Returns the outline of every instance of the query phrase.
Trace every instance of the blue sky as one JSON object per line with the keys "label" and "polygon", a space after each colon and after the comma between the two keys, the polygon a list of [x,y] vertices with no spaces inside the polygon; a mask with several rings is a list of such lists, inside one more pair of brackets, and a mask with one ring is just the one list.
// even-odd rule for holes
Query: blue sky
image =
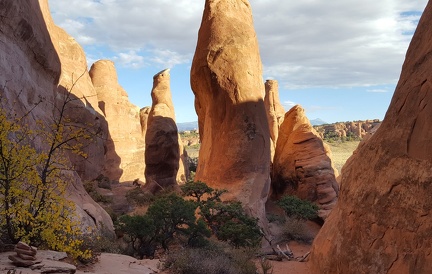
{"label": "blue sky", "polygon": [[[276,79],[279,83],[280,100],[287,112],[295,103],[303,106],[309,119],[319,118],[327,122],[373,119],[383,119],[397,83],[407,48],[427,0],[362,0],[334,0],[330,1],[318,0],[290,1],[282,0],[250,0],[263,64],[263,79]],[[171,68],[171,86],[177,122],[188,122],[197,120],[194,108],[194,96],[190,88],[189,74],[205,1],[188,0],[48,0],[55,23],[63,28],[79,42],[85,50],[89,66],[98,59],[109,59],[115,61],[120,83],[128,93],[130,101],[140,107],[151,105],[152,76],[164,68]]]}

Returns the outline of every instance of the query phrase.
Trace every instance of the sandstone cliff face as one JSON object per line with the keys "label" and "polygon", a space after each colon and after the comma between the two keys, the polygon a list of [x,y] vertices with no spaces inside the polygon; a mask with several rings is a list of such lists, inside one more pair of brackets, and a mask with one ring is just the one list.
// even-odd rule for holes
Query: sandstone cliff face
{"label": "sandstone cliff face", "polygon": [[62,29],[54,24],[49,9],[47,1],[40,1],[44,18],[53,44],[60,59],[61,67],[61,71],[58,91],[56,96],[57,100],[62,101],[63,99],[61,94],[70,91],[74,97],[69,104],[66,115],[69,120],[77,125],[84,125],[94,128],[98,128],[101,134],[100,138],[95,138],[91,144],[84,147],[84,152],[88,155],[85,160],[73,154],[68,155],[81,178],[85,180],[93,180],[99,175],[103,166],[104,158],[100,151],[103,151],[104,143],[107,133],[107,127],[106,122],[101,115],[101,112],[97,104],[97,95],[91,81],[87,67],[87,63],[84,51],[80,45],[69,35]]}
{"label": "sandstone cliff face", "polygon": [[280,127],[284,119],[285,111],[282,105],[280,104],[278,86],[278,82],[275,80],[267,80],[265,83],[265,100],[264,100],[270,132],[270,135],[272,142],[271,159],[273,160],[274,155],[274,151],[278,137]]}
{"label": "sandstone cliff face", "polygon": [[145,135],[142,134],[141,124],[140,109],[129,101],[127,93],[119,84],[116,70],[113,62],[108,60],[100,60],[92,65],[90,72],[91,80],[97,93],[98,105],[102,112],[108,124],[108,129],[109,135],[105,147],[105,165],[103,169],[103,174],[111,180],[122,182],[132,181],[138,178],[144,181],[144,173],[145,165],[144,161]]}
{"label": "sandstone cliff face", "polygon": [[177,186],[177,180],[180,183],[185,183],[188,172],[183,147],[178,133],[170,88],[170,78],[169,69],[157,73],[153,78],[152,101],[152,107],[147,119],[147,126],[145,138],[145,167],[146,189],[155,192],[163,189]]}
{"label": "sandstone cliff face", "polygon": [[431,194],[432,190],[432,125],[430,119],[432,112],[432,58],[432,28],[432,2],[428,2],[408,50],[400,79],[385,117],[379,129],[357,152],[345,166],[342,174],[339,201],[319,233],[313,244],[310,265],[313,273],[429,273],[432,268],[432,244],[431,240],[432,222],[431,214],[432,204]]}
{"label": "sandstone cliff face", "polygon": [[298,105],[290,109],[286,114],[279,133],[273,165],[272,176],[272,198],[277,199],[284,195],[293,195],[305,200],[316,203],[319,207],[319,217],[325,219],[336,204],[338,192],[338,185],[336,181],[337,174],[332,166],[330,149],[322,140],[313,128],[304,113],[304,109]]}
{"label": "sandstone cliff face", "polygon": [[[51,42],[54,36],[49,32],[54,28],[49,12],[47,0],[33,1],[10,1],[0,0],[0,46],[0,65],[2,69],[0,76],[0,83],[1,95],[7,98],[4,108],[12,110],[21,115],[34,107],[34,105],[42,101],[38,106],[34,108],[29,117],[28,123],[29,127],[36,127],[36,120],[41,120],[50,125],[53,114],[53,106],[61,101],[62,95],[67,90],[63,85],[58,86],[63,62],[59,56],[63,54],[54,46],[58,41]],[[113,229],[111,218],[100,206],[91,199],[82,186],[81,179],[76,172],[69,172],[72,179],[67,196],[74,201],[77,207],[77,211],[84,227],[88,226],[93,227],[102,225],[109,230]],[[92,115],[84,105],[76,104],[86,110],[79,113],[89,114],[89,121],[94,122],[96,116]],[[44,146],[43,140],[36,140],[35,146]],[[86,165],[84,164],[79,172],[84,172]]]}
{"label": "sandstone cliff face", "polygon": [[197,46],[191,69],[191,84],[195,97],[195,106],[198,117],[201,144],[198,167],[195,178],[206,183],[211,187],[228,190],[229,198],[241,201],[249,213],[264,220],[264,206],[269,192],[270,144],[269,126],[267,121],[263,95],[262,68],[257,41],[253,25],[250,4],[244,0],[223,1],[217,0],[207,0],[198,37]]}

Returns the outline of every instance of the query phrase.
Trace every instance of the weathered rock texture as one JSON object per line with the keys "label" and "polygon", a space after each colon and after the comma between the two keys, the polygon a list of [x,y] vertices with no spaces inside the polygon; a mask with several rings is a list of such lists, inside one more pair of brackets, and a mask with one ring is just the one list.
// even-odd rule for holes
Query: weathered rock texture
{"label": "weathered rock texture", "polygon": [[375,128],[380,125],[381,122],[377,119],[373,120],[360,121],[348,122],[340,122],[328,125],[313,126],[319,134],[320,134],[321,138],[336,137],[348,137],[363,138],[370,132]]}
{"label": "weathered rock texture", "polygon": [[207,0],[198,37],[197,46],[191,69],[191,84],[195,97],[195,106],[198,117],[201,144],[198,168],[195,179],[202,181],[215,188],[227,189],[231,198],[241,201],[249,213],[264,220],[264,207],[270,188],[269,172],[270,166],[270,137],[263,95],[262,67],[249,2],[242,0],[225,1],[215,0]]}
{"label": "weathered rock texture", "polygon": [[[147,119],[147,126],[145,136],[145,162],[146,166],[145,170],[146,188],[153,192],[163,189],[177,186],[177,182],[181,183],[185,183],[187,179],[188,173],[186,158],[181,140],[180,139],[175,121],[175,115],[170,88],[170,78],[169,69],[157,73],[153,79],[153,88],[151,93],[152,99],[152,107]],[[142,113],[145,118],[145,109]]]}
{"label": "weathered rock texture", "polygon": [[103,174],[113,181],[126,182],[130,182],[138,178],[144,181],[143,177],[145,166],[144,159],[145,137],[142,133],[140,113],[140,109],[129,101],[127,93],[119,84],[116,70],[113,62],[108,60],[100,60],[93,64],[90,70],[90,76],[97,93],[98,105],[102,112],[108,124],[109,135],[105,147],[105,165],[103,170]]}
{"label": "weathered rock texture", "polygon": [[273,160],[275,148],[279,132],[280,127],[284,119],[285,111],[282,105],[280,104],[278,86],[278,82],[275,80],[266,80],[265,85],[265,106],[269,125],[270,135],[272,141],[271,158]]}
{"label": "weathered rock texture", "polygon": [[[39,103],[28,117],[28,126],[36,129],[36,120],[41,120],[50,125],[53,114],[53,106],[61,101],[62,95],[67,91],[66,87],[59,83],[64,59],[58,57],[66,55],[54,46],[62,41],[51,41],[57,36],[51,33],[55,28],[49,13],[47,0],[33,1],[10,1],[0,0],[0,57],[0,66],[2,71],[0,75],[0,82],[1,96],[5,98],[3,107],[20,115],[31,109]],[[93,201],[85,191],[77,172],[70,171],[72,181],[68,189],[67,196],[76,203],[78,215],[82,221],[82,225],[94,227],[102,224],[108,230],[113,229],[111,218],[98,204]],[[73,123],[79,120],[95,124],[98,120],[93,109],[84,105],[80,100],[76,100],[76,115],[84,116],[71,116],[69,112],[67,116]],[[90,164],[74,163],[82,177],[86,176],[91,169]],[[41,147],[45,144],[42,140],[36,140],[35,146]],[[93,163],[96,167],[98,163]]]}
{"label": "weathered rock texture", "polygon": [[432,2],[428,2],[409,47],[398,84],[386,115],[379,129],[358,151],[344,168],[341,181],[341,191],[338,203],[322,228],[314,242],[310,262],[313,273],[429,273],[432,268],[432,220],[431,216],[432,202],[432,124],[430,120],[432,113],[432,27]]}
{"label": "weathered rock texture", "polygon": [[322,140],[314,129],[305,115],[304,110],[301,106],[296,105],[287,112],[280,129],[273,163],[272,178],[272,199],[278,199],[284,195],[293,195],[305,200],[316,203],[319,207],[319,217],[325,219],[336,204],[339,188],[336,180],[337,172],[332,166],[330,149]]}

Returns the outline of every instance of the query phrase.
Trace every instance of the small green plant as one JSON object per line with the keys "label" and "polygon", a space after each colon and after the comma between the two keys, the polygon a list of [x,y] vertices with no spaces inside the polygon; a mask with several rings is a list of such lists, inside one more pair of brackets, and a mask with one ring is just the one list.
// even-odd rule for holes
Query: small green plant
{"label": "small green plant", "polygon": [[149,205],[155,200],[155,196],[149,192],[145,192],[144,190],[139,187],[135,187],[127,192],[125,196],[126,196],[127,201],[132,204],[134,204],[138,206],[142,206]]}
{"label": "small green plant", "polygon": [[310,220],[318,217],[317,213],[319,208],[318,206],[308,201],[306,201],[294,196],[283,196],[278,202],[277,200],[277,205],[281,207],[285,212],[288,217],[293,218],[305,220]]}

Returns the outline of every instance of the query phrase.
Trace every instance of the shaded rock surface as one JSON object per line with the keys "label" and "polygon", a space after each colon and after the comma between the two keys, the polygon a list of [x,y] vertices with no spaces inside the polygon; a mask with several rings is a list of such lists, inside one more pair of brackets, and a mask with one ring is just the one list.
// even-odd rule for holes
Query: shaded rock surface
{"label": "shaded rock surface", "polygon": [[337,172],[332,166],[330,149],[322,140],[314,129],[305,115],[304,110],[301,106],[296,105],[287,112],[280,129],[273,163],[272,178],[272,199],[278,199],[284,195],[293,195],[305,200],[316,203],[319,207],[319,216],[324,219],[327,217],[337,200],[338,192],[339,188],[336,180]]}
{"label": "shaded rock surface", "polygon": [[144,155],[145,139],[141,129],[140,109],[129,101],[127,93],[118,83],[118,79],[115,67],[113,62],[108,60],[99,60],[93,64],[90,70],[91,80],[97,93],[98,105],[102,112],[108,124],[108,130],[109,134],[105,146],[105,165],[103,169],[103,174],[113,181],[125,182],[126,181],[132,181],[138,178],[144,181],[144,168],[145,170]]}
{"label": "shaded rock surface", "polygon": [[198,167],[195,178],[206,183],[213,188],[225,189],[229,191],[227,199],[236,199],[242,202],[246,209],[251,215],[259,217],[261,221],[265,221],[264,208],[270,186],[269,174],[270,164],[270,137],[264,101],[264,88],[262,80],[262,68],[256,35],[253,26],[251,7],[248,1],[237,0],[229,1],[206,0],[205,7],[199,32],[197,45],[191,69],[191,86],[195,96],[195,107],[198,117],[201,144]]}
{"label": "shaded rock surface", "polygon": [[275,80],[266,80],[265,85],[265,101],[264,99],[266,109],[267,117],[269,125],[270,135],[272,142],[271,159],[273,160],[274,153],[280,127],[284,119],[285,111],[282,105],[280,104],[278,86],[278,82]]}
{"label": "shaded rock surface", "polygon": [[[19,117],[34,107],[26,122],[30,128],[37,128],[36,121],[41,120],[50,125],[53,113],[53,106],[59,102],[60,94],[65,92],[66,88],[59,82],[62,71],[63,59],[59,57],[64,55],[55,45],[63,42],[55,40],[56,35],[49,32],[55,29],[50,16],[47,0],[33,1],[2,1],[0,3],[0,56],[0,65],[2,69],[0,76],[0,84],[1,96],[6,99],[2,103],[2,107],[11,112],[15,112]],[[100,206],[91,199],[82,186],[81,179],[77,172],[68,171],[72,181],[69,186],[67,196],[76,203],[78,213],[84,227],[95,227],[101,224],[109,230],[113,229],[111,218]],[[85,121],[95,122],[97,117],[93,110],[87,108],[82,101],[76,100],[76,106],[80,107],[76,112],[84,116],[78,118]],[[86,170],[90,165],[75,162],[81,175],[88,174]],[[44,140],[35,140],[35,147],[43,147]],[[83,209],[86,204],[91,205],[92,210],[87,212]],[[36,104],[40,105],[34,108]]]}
{"label": "shaded rock surface", "polygon": [[[185,152],[179,135],[175,121],[175,116],[170,87],[170,78],[169,69],[161,71],[153,77],[152,102],[152,107],[148,115],[145,136],[145,167],[146,189],[155,192],[165,188],[176,187],[177,183],[186,182],[188,172],[187,168]],[[145,112],[143,112],[142,122],[145,116]]]}
{"label": "shaded rock surface", "polygon": [[431,213],[432,205],[431,195],[432,191],[432,126],[430,119],[432,112],[432,28],[432,2],[429,2],[421,18],[406,55],[400,78],[388,110],[380,127],[376,132],[357,152],[344,167],[341,180],[341,190],[338,202],[314,242],[310,260],[311,273],[429,273],[432,268],[432,243],[431,239],[432,223]]}

